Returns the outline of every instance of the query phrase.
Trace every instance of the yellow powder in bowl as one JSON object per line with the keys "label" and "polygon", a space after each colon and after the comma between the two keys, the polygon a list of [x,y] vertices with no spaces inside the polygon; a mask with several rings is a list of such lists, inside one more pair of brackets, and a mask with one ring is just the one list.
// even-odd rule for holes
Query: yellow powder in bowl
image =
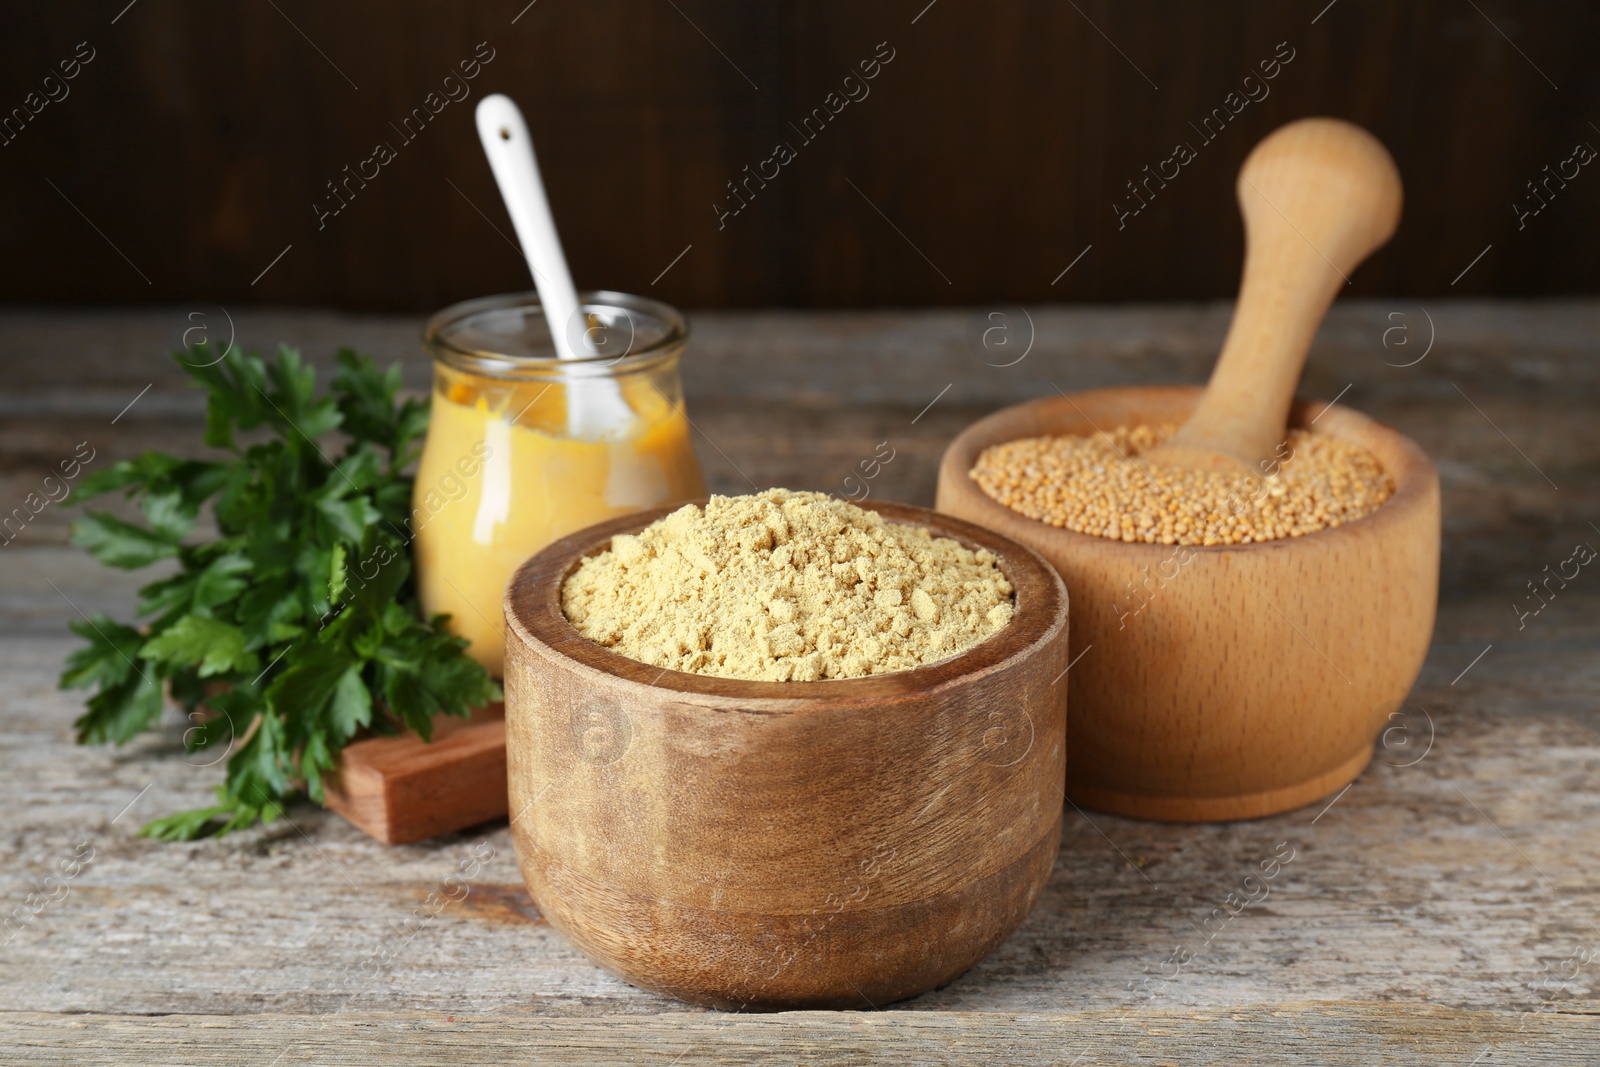
{"label": "yellow powder in bowl", "polygon": [[704,508],[689,504],[635,534],[614,537],[611,548],[584,561],[562,586],[562,606],[567,617],[586,637],[640,662],[690,673],[755,680],[790,681],[859,677],[909,669],[954,656],[988,637],[1011,621],[1014,592],[992,553],[933,536],[925,529],[889,522],[874,512],[822,494],[773,489],[747,497],[712,496]]}

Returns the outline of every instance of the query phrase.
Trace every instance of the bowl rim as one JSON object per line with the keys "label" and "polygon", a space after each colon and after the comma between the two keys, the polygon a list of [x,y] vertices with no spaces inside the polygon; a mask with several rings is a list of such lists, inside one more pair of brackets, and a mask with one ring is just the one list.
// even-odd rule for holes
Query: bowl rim
{"label": "bowl rim", "polygon": [[[1067,589],[1053,567],[1031,547],[977,524],[927,508],[893,502],[864,500],[855,503],[893,522],[926,528],[935,536],[950,537],[969,548],[985,548],[995,554],[1014,591],[1015,608],[1012,619],[999,631],[954,656],[909,669],[856,678],[782,682],[731,678],[689,673],[637,661],[597,643],[580,633],[561,610],[560,591],[569,575],[585,559],[609,548],[613,535],[635,532],[686,505],[667,505],[593,524],[551,544],[520,565],[508,584],[504,600],[507,642],[520,639],[533,652],[564,659],[578,668],[630,684],[691,695],[697,703],[783,711],[856,704],[880,706],[883,701],[921,696],[1001,671],[1066,633],[1069,605]],[[709,498],[686,502],[703,507]]]}
{"label": "bowl rim", "polygon": [[[1363,433],[1377,437],[1393,452],[1396,464],[1380,461],[1395,481],[1395,491],[1387,500],[1359,519],[1303,535],[1237,544],[1191,545],[1124,541],[1080,532],[1046,523],[1014,510],[991,498],[970,476],[971,467],[983,449],[1004,441],[988,436],[1010,416],[1028,409],[1043,411],[1057,409],[1064,403],[1088,418],[1077,405],[1081,400],[1093,403],[1112,394],[1161,394],[1198,400],[1204,385],[1163,384],[1115,386],[1042,397],[1009,405],[969,425],[946,446],[940,465],[941,482],[946,468],[960,464],[956,473],[977,500],[980,510],[1027,524],[1031,530],[1062,539],[1078,548],[1129,552],[1170,553],[1186,548],[1204,554],[1259,553],[1290,550],[1297,542],[1323,543],[1335,537],[1366,536],[1366,532],[1400,522],[1438,493],[1438,473],[1422,448],[1400,431],[1355,409],[1338,404],[1297,395],[1291,403],[1287,427],[1298,430],[1328,420],[1315,432],[1370,447],[1356,439]],[[1020,439],[1013,434],[1003,440]]]}

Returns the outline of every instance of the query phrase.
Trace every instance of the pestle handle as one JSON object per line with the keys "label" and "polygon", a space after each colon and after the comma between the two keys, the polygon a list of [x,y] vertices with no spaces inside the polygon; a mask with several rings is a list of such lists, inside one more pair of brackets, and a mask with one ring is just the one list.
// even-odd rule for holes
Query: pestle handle
{"label": "pestle handle", "polygon": [[1202,399],[1190,418],[1168,442],[1147,454],[1152,461],[1208,470],[1256,470],[1285,440],[1288,413],[1311,341],[1331,302],[1357,265],[1392,236],[1399,221],[1402,198],[1400,177],[1390,154],[1374,136],[1348,121],[1310,117],[1279,128],[1255,147],[1241,168],[1236,190],[1246,229],[1247,252],[1239,297],[1226,341]]}

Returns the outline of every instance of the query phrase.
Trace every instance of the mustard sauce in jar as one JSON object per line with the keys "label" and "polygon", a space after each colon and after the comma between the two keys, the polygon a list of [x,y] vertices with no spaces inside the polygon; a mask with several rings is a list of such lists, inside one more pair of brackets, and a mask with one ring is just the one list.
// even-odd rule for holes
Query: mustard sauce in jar
{"label": "mustard sauce in jar", "polygon": [[540,548],[583,527],[624,514],[705,496],[706,489],[683,404],[679,365],[688,330],[679,312],[659,302],[621,293],[597,292],[579,296],[588,327],[585,345],[593,354],[569,360],[556,359],[536,293],[496,296],[455,305],[435,315],[425,330],[424,343],[435,363],[430,425],[415,480],[412,520],[417,584],[424,612],[449,614],[448,629],[471,642],[468,653],[498,678],[502,673],[504,632],[503,595],[513,571]]}

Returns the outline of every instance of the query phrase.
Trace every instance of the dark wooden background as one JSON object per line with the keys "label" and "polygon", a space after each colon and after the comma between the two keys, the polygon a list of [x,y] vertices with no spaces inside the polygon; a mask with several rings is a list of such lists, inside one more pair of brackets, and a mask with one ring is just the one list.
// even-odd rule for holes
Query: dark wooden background
{"label": "dark wooden background", "polygon": [[[0,299],[13,302],[226,301],[425,311],[466,296],[527,287],[506,218],[474,136],[470,108],[488,91],[511,93],[528,114],[578,284],[652,294],[686,307],[970,304],[989,301],[1210,300],[1235,291],[1242,243],[1231,183],[1248,148],[1272,128],[1304,114],[1336,114],[1367,125],[1393,149],[1408,186],[1400,235],[1357,276],[1354,292],[1417,295],[1591,294],[1600,280],[1600,166],[1587,167],[1519,232],[1511,204],[1544,166],[1567,158],[1579,140],[1600,147],[1600,10],[1581,1],[1533,4],[1496,0],[1115,3],[1105,0],[712,3],[705,0],[421,0],[178,2],[7,4],[1,17],[0,109],[18,108],[81,40],[96,51],[61,101],[49,104],[0,149]],[[450,104],[408,145],[392,128],[483,41],[495,52],[464,102]],[[1282,41],[1296,56],[1214,141],[1201,147],[1192,128]],[[1199,156],[1120,232],[1112,206],[1142,167],[1165,158],[1179,139],[1197,144]],[[810,145],[790,130],[882,42],[895,57]],[[721,230],[712,205],[782,138],[799,156]],[[312,204],[382,140],[398,155],[319,231]]]}

